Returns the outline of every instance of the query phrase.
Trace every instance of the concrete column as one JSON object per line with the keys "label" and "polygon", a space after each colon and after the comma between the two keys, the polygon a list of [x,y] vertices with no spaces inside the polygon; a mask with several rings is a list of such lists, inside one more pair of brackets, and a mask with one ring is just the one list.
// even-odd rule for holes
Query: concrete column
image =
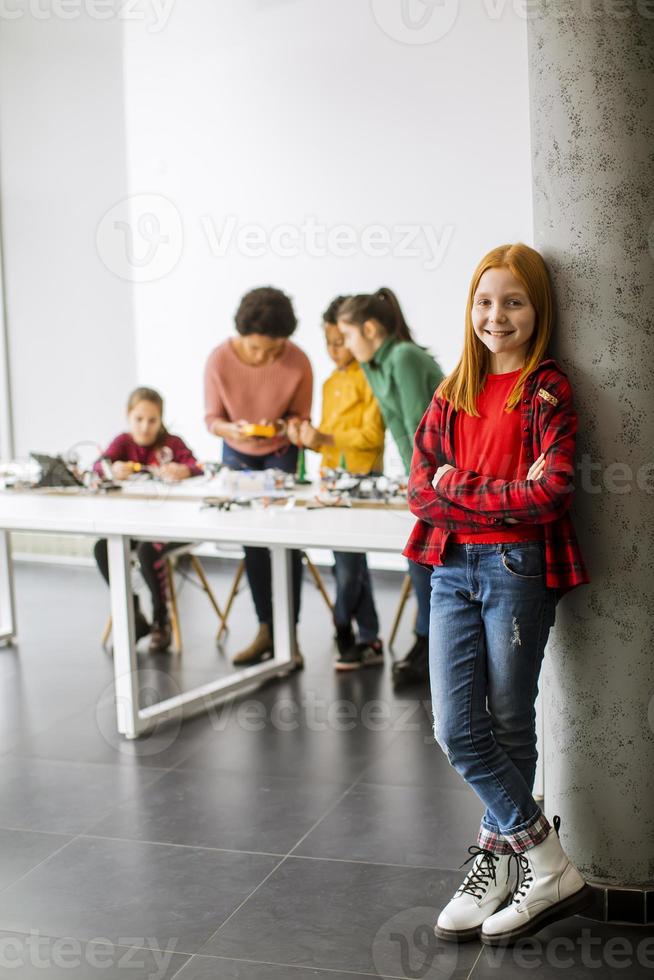
{"label": "concrete column", "polygon": [[559,313],[553,353],[568,373],[575,390],[580,420],[577,493],[573,516],[593,582],[562,599],[546,658],[544,697],[546,725],[545,802],[547,815],[562,815],[561,839],[570,856],[591,880],[612,885],[651,884],[654,874],[654,459],[654,135],[652,89],[654,74],[654,3],[618,0],[540,0],[529,5],[528,24],[535,242],[553,270]]}

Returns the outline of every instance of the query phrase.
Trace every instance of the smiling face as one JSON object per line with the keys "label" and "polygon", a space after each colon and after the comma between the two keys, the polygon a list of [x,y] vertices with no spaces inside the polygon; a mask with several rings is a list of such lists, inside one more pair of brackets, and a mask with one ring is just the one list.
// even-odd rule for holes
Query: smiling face
{"label": "smiling face", "polygon": [[507,267],[488,268],[482,275],[475,292],[472,308],[472,323],[476,335],[490,352],[490,373],[506,373],[521,368],[524,364],[536,321],[536,311],[524,286]]}
{"label": "smiling face", "polygon": [[160,431],[162,423],[161,413],[157,404],[147,400],[141,400],[135,404],[128,414],[128,423],[132,437],[138,446],[150,446],[154,444]]}
{"label": "smiling face", "polygon": [[346,347],[343,335],[336,324],[325,322],[324,326],[327,351],[329,356],[339,369],[345,369],[354,359],[354,354]]}

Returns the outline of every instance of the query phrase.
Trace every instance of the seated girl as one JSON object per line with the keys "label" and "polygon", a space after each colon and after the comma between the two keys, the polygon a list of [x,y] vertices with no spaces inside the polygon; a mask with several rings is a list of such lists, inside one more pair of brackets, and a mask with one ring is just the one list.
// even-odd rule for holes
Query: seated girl
{"label": "seated girl", "polygon": [[[128,431],[122,433],[114,439],[94,466],[95,472],[104,476],[104,460],[109,464],[113,478],[118,481],[125,480],[136,471],[149,468],[162,479],[176,481],[199,475],[202,471],[192,453],[180,437],[169,433],[163,423],[163,399],[155,390],[140,386],[129,395],[127,409]],[[137,556],[141,572],[152,596],[152,625],[148,622],[141,609],[138,597],[134,596],[135,630],[137,641],[150,633],[149,652],[164,652],[170,647],[171,633],[168,616],[168,592],[164,557],[167,551],[180,546],[180,542],[167,543],[143,541],[133,541],[132,546]],[[105,581],[109,583],[107,540],[102,538],[95,543],[94,554],[98,567]]]}

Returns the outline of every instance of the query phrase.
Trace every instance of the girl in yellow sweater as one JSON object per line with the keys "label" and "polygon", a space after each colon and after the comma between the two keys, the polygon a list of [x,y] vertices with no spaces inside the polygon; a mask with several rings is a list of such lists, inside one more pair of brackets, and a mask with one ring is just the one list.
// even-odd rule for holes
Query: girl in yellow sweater
{"label": "girl in yellow sweater", "polygon": [[[343,338],[336,324],[338,309],[345,297],[337,297],[322,316],[328,353],[336,368],[324,383],[321,423],[316,429],[307,421],[290,426],[289,439],[321,453],[323,467],[336,468],[344,462],[348,472],[360,475],[383,470],[384,430],[382,416],[371,389],[359,364],[344,345]],[[383,663],[383,648],[379,635],[379,623],[365,553],[334,552],[334,570],[337,588],[334,615],[338,656],[335,663],[336,670],[350,670]],[[353,619],[357,625],[359,637],[357,642],[352,627]]]}

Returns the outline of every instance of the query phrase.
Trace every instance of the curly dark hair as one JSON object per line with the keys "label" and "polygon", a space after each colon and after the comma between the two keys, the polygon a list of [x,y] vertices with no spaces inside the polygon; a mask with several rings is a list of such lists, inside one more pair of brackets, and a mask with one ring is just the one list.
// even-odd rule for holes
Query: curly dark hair
{"label": "curly dark hair", "polygon": [[334,325],[337,323],[339,310],[345,301],[351,297],[343,295],[345,296],[338,296],[332,300],[324,312],[322,318],[324,324]]}
{"label": "curly dark hair", "polygon": [[291,300],[285,293],[278,289],[268,286],[254,289],[243,296],[235,316],[236,329],[240,335],[260,334],[273,338],[288,338],[295,332],[297,321]]}

